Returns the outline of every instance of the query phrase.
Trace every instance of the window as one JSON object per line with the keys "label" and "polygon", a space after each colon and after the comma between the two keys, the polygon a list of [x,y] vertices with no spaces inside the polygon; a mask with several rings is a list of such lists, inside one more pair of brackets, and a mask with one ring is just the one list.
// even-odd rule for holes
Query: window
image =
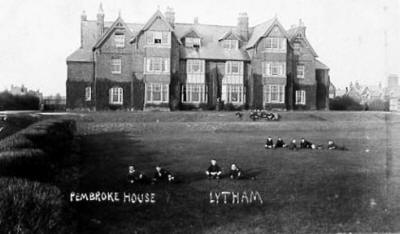
{"label": "window", "polygon": [[265,49],[269,52],[286,52],[286,38],[272,37],[267,37],[265,40]]}
{"label": "window", "polygon": [[193,73],[204,73],[204,60],[187,60],[187,72],[188,74]]}
{"label": "window", "polygon": [[185,40],[185,46],[188,47],[200,48],[200,42],[201,44],[200,38],[196,38],[186,37]]}
{"label": "window", "polygon": [[306,94],[305,90],[296,90],[296,104],[303,105],[307,104],[306,103]]}
{"label": "window", "polygon": [[168,102],[169,98],[169,86],[168,84],[156,83],[146,83],[146,87],[145,85],[146,91],[146,102],[149,103],[155,103]]}
{"label": "window", "polygon": [[191,103],[202,103],[207,102],[207,89],[206,85],[202,84],[184,84],[182,88],[182,102]]}
{"label": "window", "polygon": [[270,76],[285,77],[286,75],[286,64],[283,62],[263,62],[262,65],[262,72],[263,76]]}
{"label": "window", "polygon": [[121,67],[122,61],[121,63],[121,58],[113,58],[111,62],[112,64],[111,63],[112,67],[112,74],[121,74]]}
{"label": "window", "polygon": [[223,84],[222,87],[222,100],[226,102],[227,103],[243,103],[245,102],[244,87],[242,84]]}
{"label": "window", "polygon": [[225,69],[226,74],[232,74],[236,75],[243,74],[243,62],[235,61],[227,61],[226,64],[226,71]]}
{"label": "window", "polygon": [[110,97],[109,103],[115,105],[122,105],[123,103],[123,89],[120,87],[113,87],[112,89],[111,87],[109,94],[109,99]]}
{"label": "window", "polygon": [[293,44],[294,52],[298,54],[299,53],[301,52],[301,44],[298,42],[296,42]]}
{"label": "window", "polygon": [[87,87],[85,87],[85,101],[91,101],[91,87],[89,86]]}
{"label": "window", "polygon": [[239,41],[237,40],[223,40],[222,43],[222,47],[226,49],[238,49],[239,47]]}
{"label": "window", "polygon": [[303,65],[297,65],[297,78],[304,78],[305,74],[305,66]]}
{"label": "window", "polygon": [[125,35],[123,34],[115,34],[114,38],[115,46],[118,48],[124,48],[125,44]]}
{"label": "window", "polygon": [[145,58],[145,73],[165,73],[169,73],[169,58],[155,57],[151,57],[153,58]]}
{"label": "window", "polygon": [[170,39],[169,41],[170,36],[170,32],[151,31],[147,31],[146,33],[146,37],[147,45],[169,45],[170,43]]}
{"label": "window", "polygon": [[285,95],[285,86],[283,85],[264,85],[263,87],[264,99],[264,103],[284,103]]}

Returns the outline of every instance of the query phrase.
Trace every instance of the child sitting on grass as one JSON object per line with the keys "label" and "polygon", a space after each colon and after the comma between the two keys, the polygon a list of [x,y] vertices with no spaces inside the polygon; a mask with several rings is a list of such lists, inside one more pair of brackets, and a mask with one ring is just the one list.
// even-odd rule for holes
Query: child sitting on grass
{"label": "child sitting on grass", "polygon": [[237,167],[236,164],[232,164],[230,170],[229,175],[230,179],[239,179],[243,177],[243,174],[240,168]]}
{"label": "child sitting on grass", "polygon": [[221,169],[217,164],[216,160],[212,159],[208,168],[206,172],[206,176],[207,175],[209,179],[219,179],[222,173],[222,171]]}
{"label": "child sitting on grass", "polygon": [[160,167],[161,166],[156,166],[155,168],[156,170],[154,174],[153,181],[155,183],[164,181],[169,182],[169,183],[174,182],[175,179],[172,173],[168,170]]}
{"label": "child sitting on grass", "polygon": [[277,142],[276,140],[275,148],[285,148],[287,146],[283,140],[281,139],[283,138],[278,137]]}
{"label": "child sitting on grass", "polygon": [[265,149],[273,149],[274,147],[273,141],[271,137],[268,137],[265,144]]}
{"label": "child sitting on grass", "polygon": [[146,182],[146,178],[144,174],[136,170],[134,166],[132,164],[130,167],[129,165],[128,176],[128,182],[132,184],[140,182],[140,183],[144,183]]}

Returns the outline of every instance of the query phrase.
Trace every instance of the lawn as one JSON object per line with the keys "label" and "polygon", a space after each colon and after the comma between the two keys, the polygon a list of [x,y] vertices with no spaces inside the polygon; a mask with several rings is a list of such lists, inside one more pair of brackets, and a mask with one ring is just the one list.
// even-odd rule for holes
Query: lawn
{"label": "lawn", "polygon": [[[284,112],[280,122],[250,121],[245,113],[244,120],[237,120],[233,112],[149,112],[131,113],[127,112],[111,113],[91,113],[79,118],[78,125],[81,153],[81,172],[79,192],[110,191],[136,193],[150,192],[156,194],[156,204],[141,204],[101,202],[71,202],[80,214],[76,216],[79,222],[79,231],[83,233],[282,233],[372,232],[389,232],[400,231],[400,159],[400,149],[398,145],[400,137],[400,116],[394,114],[374,112]],[[289,139],[304,137],[317,144],[326,144],[329,139],[334,139],[337,143],[346,145],[349,151],[307,150],[291,151],[286,149],[265,150],[263,146],[266,136],[281,137],[288,143]],[[175,172],[180,182],[175,184],[131,185],[127,183],[127,171],[130,164],[152,176],[154,167],[159,164]],[[203,175],[211,158],[216,159],[225,172],[233,161],[256,180],[233,181],[225,178],[219,181],[210,181]],[[210,204],[209,193],[223,191],[239,193],[254,191],[260,192],[263,202],[232,204]]]}

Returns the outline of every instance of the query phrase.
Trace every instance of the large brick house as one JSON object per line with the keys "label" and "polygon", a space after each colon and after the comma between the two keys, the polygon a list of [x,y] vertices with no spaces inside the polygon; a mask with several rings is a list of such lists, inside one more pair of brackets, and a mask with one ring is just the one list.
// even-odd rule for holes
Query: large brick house
{"label": "large brick house", "polygon": [[306,28],[302,22],[286,31],[276,17],[250,28],[246,12],[239,14],[237,26],[229,26],[200,24],[196,17],[193,23],[175,23],[175,13],[169,7],[163,15],[158,9],[145,24],[124,22],[120,15],[114,22],[105,22],[101,5],[95,21],[88,20],[84,12],[81,17],[81,46],[67,58],[67,108],[99,110],[118,109],[141,110],[157,109],[174,110],[193,108],[214,109],[217,105],[222,106],[290,110],[326,110],[329,105],[329,68],[316,59],[317,55],[307,39],[305,32]]}

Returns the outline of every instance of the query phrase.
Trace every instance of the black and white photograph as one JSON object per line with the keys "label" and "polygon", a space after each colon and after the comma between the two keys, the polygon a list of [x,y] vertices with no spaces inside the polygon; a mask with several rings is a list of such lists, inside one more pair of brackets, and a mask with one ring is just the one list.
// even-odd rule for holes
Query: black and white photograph
{"label": "black and white photograph", "polygon": [[0,0],[0,173],[0,234],[143,233],[196,233],[203,234],[258,233],[400,233],[400,0],[171,0]]}

